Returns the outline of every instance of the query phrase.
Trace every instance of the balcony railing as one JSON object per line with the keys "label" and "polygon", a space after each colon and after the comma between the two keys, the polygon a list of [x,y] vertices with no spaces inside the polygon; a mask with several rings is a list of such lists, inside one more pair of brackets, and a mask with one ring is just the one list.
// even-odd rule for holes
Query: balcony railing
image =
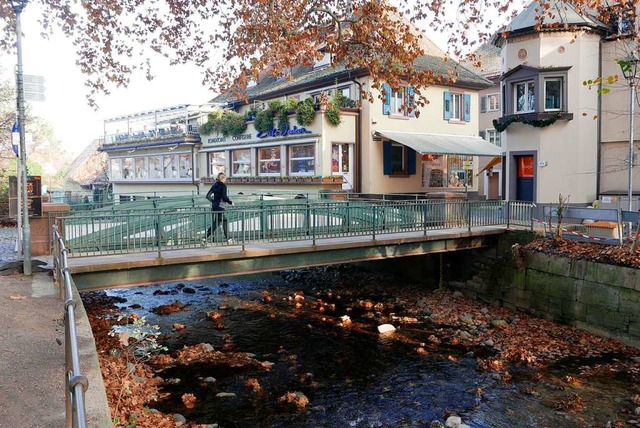
{"label": "balcony railing", "polygon": [[199,136],[198,126],[194,125],[189,125],[187,126],[177,126],[164,128],[160,128],[152,130],[137,131],[126,133],[115,134],[109,135],[105,135],[105,145],[113,145],[124,144],[134,142],[139,142],[159,140],[169,139],[178,137]]}

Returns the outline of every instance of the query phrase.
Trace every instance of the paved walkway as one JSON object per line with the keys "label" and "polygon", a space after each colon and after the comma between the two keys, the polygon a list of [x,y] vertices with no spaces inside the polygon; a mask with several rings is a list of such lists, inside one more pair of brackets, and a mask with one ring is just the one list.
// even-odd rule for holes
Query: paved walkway
{"label": "paved walkway", "polygon": [[[37,427],[48,428],[65,427],[65,376],[64,315],[63,302],[49,272],[37,272],[35,268],[33,275],[29,277],[20,274],[0,275],[0,428],[26,428]],[[80,304],[77,309],[78,321],[79,347],[82,373],[89,377],[90,388],[87,394],[87,413],[90,417],[89,426],[103,428],[111,426],[98,364],[92,335],[83,309]],[[0,265],[20,259],[15,252],[16,229],[0,229]]]}

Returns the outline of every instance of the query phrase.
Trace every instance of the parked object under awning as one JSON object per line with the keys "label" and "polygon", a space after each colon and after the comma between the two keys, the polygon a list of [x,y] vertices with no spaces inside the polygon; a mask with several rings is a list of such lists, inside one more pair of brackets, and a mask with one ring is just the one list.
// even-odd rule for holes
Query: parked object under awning
{"label": "parked object under awning", "polygon": [[481,169],[476,175],[478,175],[484,171],[492,168],[496,165],[502,162],[502,157],[500,156],[496,156]]}
{"label": "parked object under awning", "polygon": [[441,154],[475,156],[501,156],[501,149],[494,145],[479,137],[457,135],[425,133],[392,131],[375,131],[373,135],[391,140],[411,148],[422,154]]}

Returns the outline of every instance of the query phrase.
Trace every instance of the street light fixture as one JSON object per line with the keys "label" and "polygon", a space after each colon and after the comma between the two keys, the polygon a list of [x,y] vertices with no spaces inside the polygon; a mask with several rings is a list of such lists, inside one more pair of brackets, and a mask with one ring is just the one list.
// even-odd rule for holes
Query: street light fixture
{"label": "street light fixture", "polygon": [[20,148],[20,176],[17,180],[21,182],[22,202],[22,219],[23,261],[23,273],[30,276],[32,272],[31,263],[30,229],[28,214],[27,168],[25,138],[25,117],[24,94],[24,88],[22,64],[22,43],[21,14],[29,0],[8,0],[16,16],[16,44],[17,56],[16,79],[18,119]]}
{"label": "street light fixture", "polygon": [[[634,125],[635,103],[635,94],[639,76],[638,76],[640,61],[636,53],[634,53],[625,60],[619,60],[618,63],[624,76],[628,83],[630,91],[629,106],[630,110],[629,119],[629,142],[628,165],[628,210],[632,211],[633,206],[632,202],[633,190],[633,174],[634,152]],[[629,224],[628,236],[632,236],[632,225]]]}

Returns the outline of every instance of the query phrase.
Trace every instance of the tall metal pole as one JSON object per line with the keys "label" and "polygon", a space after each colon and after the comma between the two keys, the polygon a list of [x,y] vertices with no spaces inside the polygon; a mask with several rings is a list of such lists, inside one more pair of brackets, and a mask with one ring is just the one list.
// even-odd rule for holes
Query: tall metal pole
{"label": "tall metal pole", "polygon": [[[633,176],[634,154],[634,121],[635,99],[635,76],[629,79],[630,93],[630,102],[629,106],[630,108],[629,131],[629,155],[628,178],[628,211],[633,212],[633,206],[632,200],[633,192]],[[628,236],[632,237],[633,231],[632,223],[629,223]]]}
{"label": "tall metal pole", "polygon": [[21,13],[26,4],[26,0],[13,3],[13,9],[16,15],[16,36],[17,58],[17,71],[16,75],[17,97],[18,119],[20,139],[20,153],[21,177],[20,177],[22,189],[22,209],[23,269],[24,275],[32,275],[31,261],[30,228],[28,214],[27,164],[27,159],[25,141],[25,117],[24,92],[22,62],[22,46]]}

